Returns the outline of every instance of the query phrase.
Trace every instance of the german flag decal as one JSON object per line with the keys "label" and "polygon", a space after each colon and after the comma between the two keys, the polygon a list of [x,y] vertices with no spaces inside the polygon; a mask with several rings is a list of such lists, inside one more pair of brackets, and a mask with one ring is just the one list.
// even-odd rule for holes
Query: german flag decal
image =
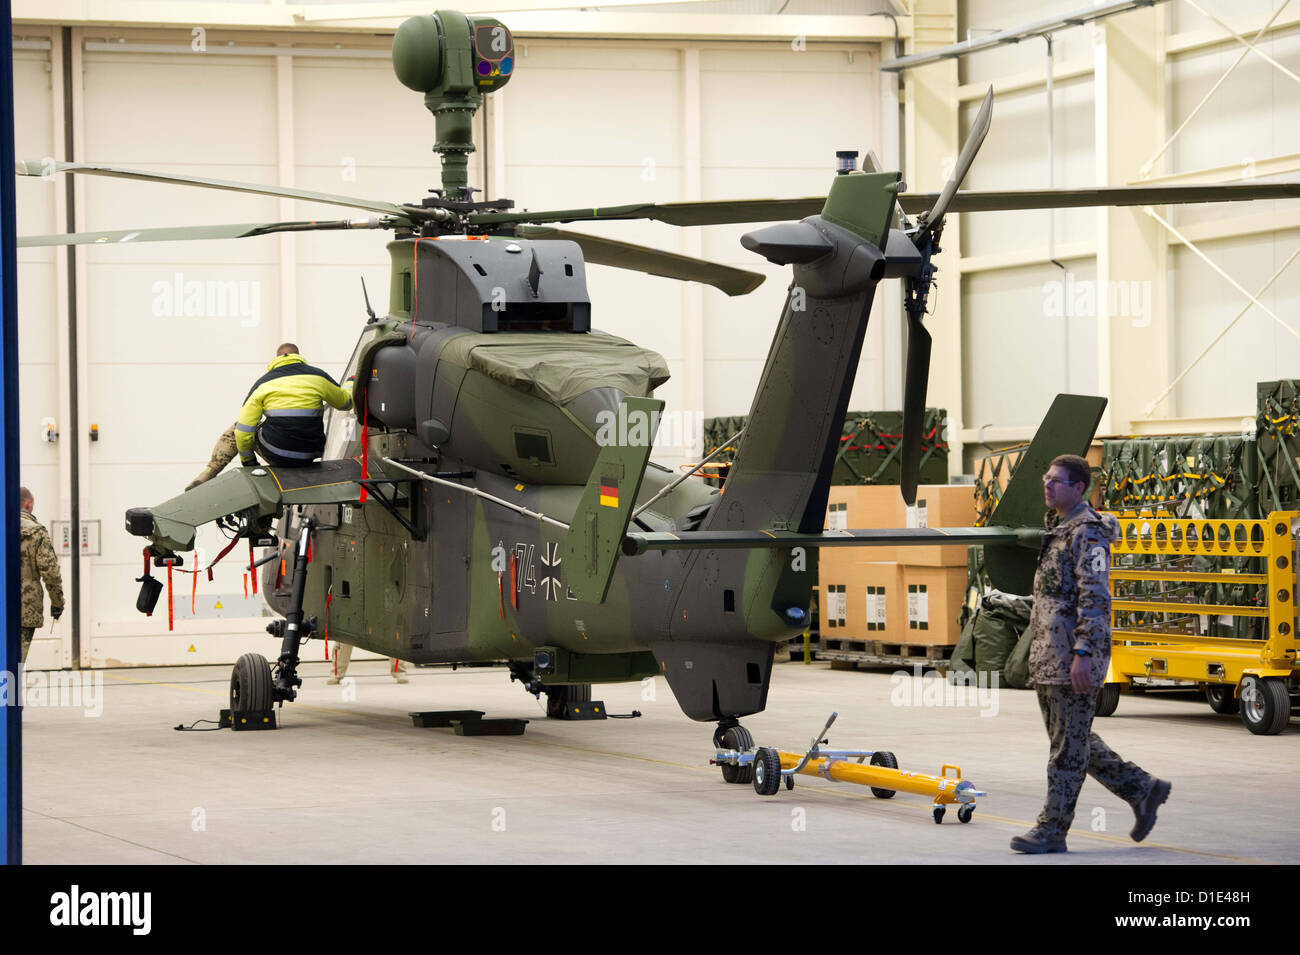
{"label": "german flag decal", "polygon": [[617,508],[619,506],[618,485],[617,478],[605,476],[601,480],[599,494],[599,505]]}

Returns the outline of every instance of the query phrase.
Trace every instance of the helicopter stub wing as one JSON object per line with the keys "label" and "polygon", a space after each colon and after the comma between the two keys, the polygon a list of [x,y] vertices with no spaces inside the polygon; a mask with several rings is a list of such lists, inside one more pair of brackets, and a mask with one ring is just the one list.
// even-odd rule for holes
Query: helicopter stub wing
{"label": "helicopter stub wing", "polygon": [[624,397],[617,420],[627,424],[611,442],[602,447],[575,512],[563,545],[563,562],[569,574],[569,586],[580,601],[604,603],[619,555],[621,542],[628,526],[644,475],[663,401],[650,398]]}
{"label": "helicopter stub wing", "polygon": [[361,465],[354,459],[324,461],[301,468],[239,467],[151,508],[131,508],[126,513],[126,530],[133,535],[148,538],[156,553],[167,552],[174,553],[191,549],[199,526],[229,515],[237,515],[251,522],[278,514],[284,506],[299,504],[355,503],[359,500]]}

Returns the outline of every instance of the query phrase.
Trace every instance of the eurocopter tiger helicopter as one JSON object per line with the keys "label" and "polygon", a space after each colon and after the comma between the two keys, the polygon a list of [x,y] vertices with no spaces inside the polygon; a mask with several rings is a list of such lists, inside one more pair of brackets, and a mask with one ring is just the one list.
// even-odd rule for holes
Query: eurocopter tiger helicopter
{"label": "eurocopter tiger helicopter", "polygon": [[[242,656],[232,671],[231,710],[258,713],[297,697],[299,645],[319,635],[419,664],[507,660],[511,671],[557,715],[597,683],[631,681],[662,673],[687,717],[717,724],[714,745],[747,751],[754,743],[738,719],[765,709],[775,648],[805,629],[819,547],[982,542],[994,585],[1012,592],[1029,592],[1045,509],[1037,477],[1056,453],[1084,453],[1100,419],[1105,399],[1059,395],[987,528],[822,531],[832,468],[875,289],[885,279],[902,278],[908,327],[901,494],[911,504],[917,487],[931,338],[922,323],[947,213],[967,211],[1244,200],[1300,196],[1298,183],[958,192],[991,123],[991,89],[946,185],[939,194],[908,194],[897,170],[840,168],[826,197],[665,203],[518,213],[509,200],[474,201],[466,173],[473,112],[514,74],[513,39],[498,19],[442,11],[405,21],[392,43],[395,72],[435,114],[442,192],[411,205],[91,164],[20,162],[19,175],[88,174],[310,200],[368,211],[369,219],[215,225],[29,237],[21,245],[235,238],[284,232],[365,228],[393,230],[389,314],[365,324],[346,371],[354,380],[354,409],[328,417],[326,459],[309,466],[237,468],[157,506],[127,511],[126,529],[147,541],[140,609],[151,610],[161,588],[147,568],[179,563],[203,523],[222,522],[262,563],[263,598],[282,618],[267,628],[283,640],[274,668],[259,653]],[[659,355],[592,328],[584,265],[596,263],[713,285],[734,296],[756,288],[762,275],[680,255],[561,230],[554,223],[641,217],[680,226],[788,220],[744,235],[744,247],[792,271],[791,286],[724,490],[648,461],[662,403],[651,395],[669,374]],[[722,766],[727,781],[749,782],[753,767]]]}

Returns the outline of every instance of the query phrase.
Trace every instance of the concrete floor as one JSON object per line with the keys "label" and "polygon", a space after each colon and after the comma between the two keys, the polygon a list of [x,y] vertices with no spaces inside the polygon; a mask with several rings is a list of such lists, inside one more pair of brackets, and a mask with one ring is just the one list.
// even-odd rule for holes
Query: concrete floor
{"label": "concrete floor", "polygon": [[[794,791],[760,798],[749,785],[725,785],[709,760],[712,727],[685,719],[664,682],[597,687],[612,713],[641,710],[643,719],[572,723],[545,719],[542,708],[500,669],[415,669],[407,686],[395,685],[378,663],[354,663],[355,702],[324,682],[325,664],[309,664],[300,702],[284,707],[281,730],[264,733],[175,733],[174,725],[216,716],[227,695],[228,667],[105,671],[102,716],[87,718],[81,709],[28,706],[24,711],[25,860],[29,863],[361,863],[365,862],[854,863],[1162,864],[1300,862],[1300,822],[1286,795],[1300,784],[1300,731],[1259,738],[1191,697],[1124,696],[1116,715],[1097,724],[1112,748],[1175,784],[1154,832],[1141,847],[1129,841],[1130,809],[1090,779],[1083,788],[1068,855],[1025,857],[1009,852],[1008,838],[1027,829],[1042,803],[1046,741],[1033,693],[1008,690],[998,693],[996,716],[981,716],[979,706],[915,706],[910,684],[892,682],[890,673],[838,672],[822,664],[778,664],[766,712],[745,720],[758,743],[800,749],[834,709],[842,714],[829,736],[834,746],[892,749],[902,768],[935,774],[943,762],[957,763],[977,787],[987,790],[970,825],[959,825],[953,811],[936,827],[926,798],[903,793],[885,802],[861,788],[801,776]],[[464,738],[449,730],[413,728],[408,710],[461,708],[533,720],[522,738]]]}

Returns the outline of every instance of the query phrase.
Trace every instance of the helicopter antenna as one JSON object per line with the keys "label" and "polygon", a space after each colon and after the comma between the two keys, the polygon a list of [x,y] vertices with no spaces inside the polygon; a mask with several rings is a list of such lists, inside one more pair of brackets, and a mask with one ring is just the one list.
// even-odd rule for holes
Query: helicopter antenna
{"label": "helicopter antenna", "polygon": [[365,301],[365,309],[369,316],[369,321],[373,322],[377,321],[377,317],[369,301],[364,276],[361,276],[361,282],[363,290],[363,297]]}

